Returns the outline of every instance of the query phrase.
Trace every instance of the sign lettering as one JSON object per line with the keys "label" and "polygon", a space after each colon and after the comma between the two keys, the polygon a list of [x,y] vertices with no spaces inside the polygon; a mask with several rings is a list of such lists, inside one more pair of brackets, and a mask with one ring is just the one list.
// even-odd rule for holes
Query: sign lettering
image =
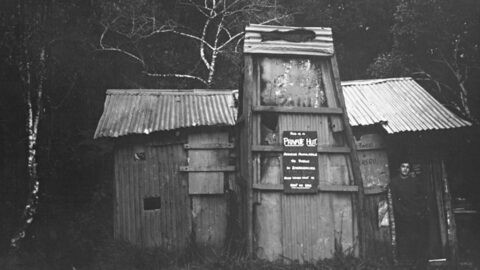
{"label": "sign lettering", "polygon": [[282,140],[284,148],[283,159],[283,173],[284,191],[285,193],[294,194],[317,193],[318,181],[318,162],[317,145],[318,141],[316,132],[312,131],[285,131],[283,134],[283,140]]}

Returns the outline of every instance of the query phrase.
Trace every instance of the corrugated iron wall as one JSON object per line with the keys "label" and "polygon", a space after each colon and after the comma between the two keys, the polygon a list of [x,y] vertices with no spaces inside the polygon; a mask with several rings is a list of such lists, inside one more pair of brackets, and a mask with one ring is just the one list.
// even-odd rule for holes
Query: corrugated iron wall
{"label": "corrugated iron wall", "polygon": [[[309,261],[332,256],[335,248],[335,241],[341,244],[343,250],[353,249],[353,245],[356,238],[353,220],[352,205],[352,198],[350,194],[321,192],[316,195],[282,195],[282,206],[283,256],[290,258],[302,258]],[[294,130],[317,131],[319,145],[330,146],[337,144],[328,123],[328,116],[302,115],[281,115],[279,119],[279,130],[281,135],[283,131]],[[349,163],[344,155],[322,154],[319,158],[319,184],[344,185],[352,184],[349,168]]]}
{"label": "corrugated iron wall", "polygon": [[[186,131],[157,133],[146,136],[131,136],[118,140],[115,151],[115,198],[114,231],[115,239],[122,239],[137,245],[147,247],[162,247],[172,250],[184,249],[195,242],[196,246],[210,254],[212,250],[217,254],[223,253],[227,232],[229,207],[225,190],[227,183],[234,169],[229,162],[230,151],[233,147],[229,141],[230,131],[227,127],[217,131],[212,128],[199,128]],[[154,203],[148,207],[147,199]]]}
{"label": "corrugated iron wall", "polygon": [[[190,241],[191,227],[191,217],[190,202],[186,175],[177,169],[181,166],[186,165],[187,160],[183,145],[185,141],[179,140],[166,142],[160,138],[152,136],[138,140],[131,140],[127,143],[118,144],[115,151],[115,189],[116,193],[115,204],[115,221],[114,230],[116,239],[122,239],[141,246],[160,246],[172,249],[185,248]],[[144,202],[145,198],[160,198],[160,208],[152,210],[144,210]],[[134,160],[134,154],[139,151],[145,151],[145,160]]]}
{"label": "corrugated iron wall", "polygon": [[114,235],[116,239],[122,239],[132,243],[138,244],[142,243],[141,235],[137,233],[140,229],[142,207],[139,196],[140,192],[138,183],[145,178],[146,172],[145,167],[145,163],[133,163],[133,147],[124,147],[118,146],[115,150],[115,206]]}

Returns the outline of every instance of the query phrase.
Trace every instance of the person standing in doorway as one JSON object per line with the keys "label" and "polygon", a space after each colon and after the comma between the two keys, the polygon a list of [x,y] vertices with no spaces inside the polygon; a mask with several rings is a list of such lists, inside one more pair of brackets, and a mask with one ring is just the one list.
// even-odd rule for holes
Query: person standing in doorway
{"label": "person standing in doorway", "polygon": [[400,173],[391,180],[390,186],[393,198],[393,206],[396,229],[398,258],[400,261],[412,263],[420,269],[426,266],[427,261],[428,239],[427,209],[426,186],[422,178],[411,171],[411,164],[408,162],[402,162],[400,166]]}

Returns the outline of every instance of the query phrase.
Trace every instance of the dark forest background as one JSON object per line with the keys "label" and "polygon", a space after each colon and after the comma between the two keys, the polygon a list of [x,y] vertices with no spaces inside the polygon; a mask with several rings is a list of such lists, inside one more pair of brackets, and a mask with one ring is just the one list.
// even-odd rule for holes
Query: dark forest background
{"label": "dark forest background", "polygon": [[[21,235],[17,249],[35,253],[43,263],[54,262],[58,265],[86,265],[94,259],[100,244],[112,238],[111,156],[112,144],[109,140],[93,141],[93,135],[102,111],[106,90],[114,88],[238,88],[242,70],[241,33],[247,23],[286,24],[296,26],[319,26],[332,27],[342,80],[413,76],[443,104],[459,115],[476,123],[480,116],[480,0],[292,0],[210,1],[204,6],[205,1],[99,0],[2,0],[0,7],[0,257],[12,251],[11,238]],[[32,213],[24,213],[26,204],[36,208]],[[36,181],[39,185],[38,194],[31,195]]]}

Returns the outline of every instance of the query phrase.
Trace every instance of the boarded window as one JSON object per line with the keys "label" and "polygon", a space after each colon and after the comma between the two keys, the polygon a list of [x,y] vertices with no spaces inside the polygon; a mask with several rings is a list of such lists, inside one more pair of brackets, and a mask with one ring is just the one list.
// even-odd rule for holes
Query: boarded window
{"label": "boarded window", "polygon": [[144,210],[156,210],[161,208],[161,198],[159,197],[151,197],[149,198],[144,198]]}

